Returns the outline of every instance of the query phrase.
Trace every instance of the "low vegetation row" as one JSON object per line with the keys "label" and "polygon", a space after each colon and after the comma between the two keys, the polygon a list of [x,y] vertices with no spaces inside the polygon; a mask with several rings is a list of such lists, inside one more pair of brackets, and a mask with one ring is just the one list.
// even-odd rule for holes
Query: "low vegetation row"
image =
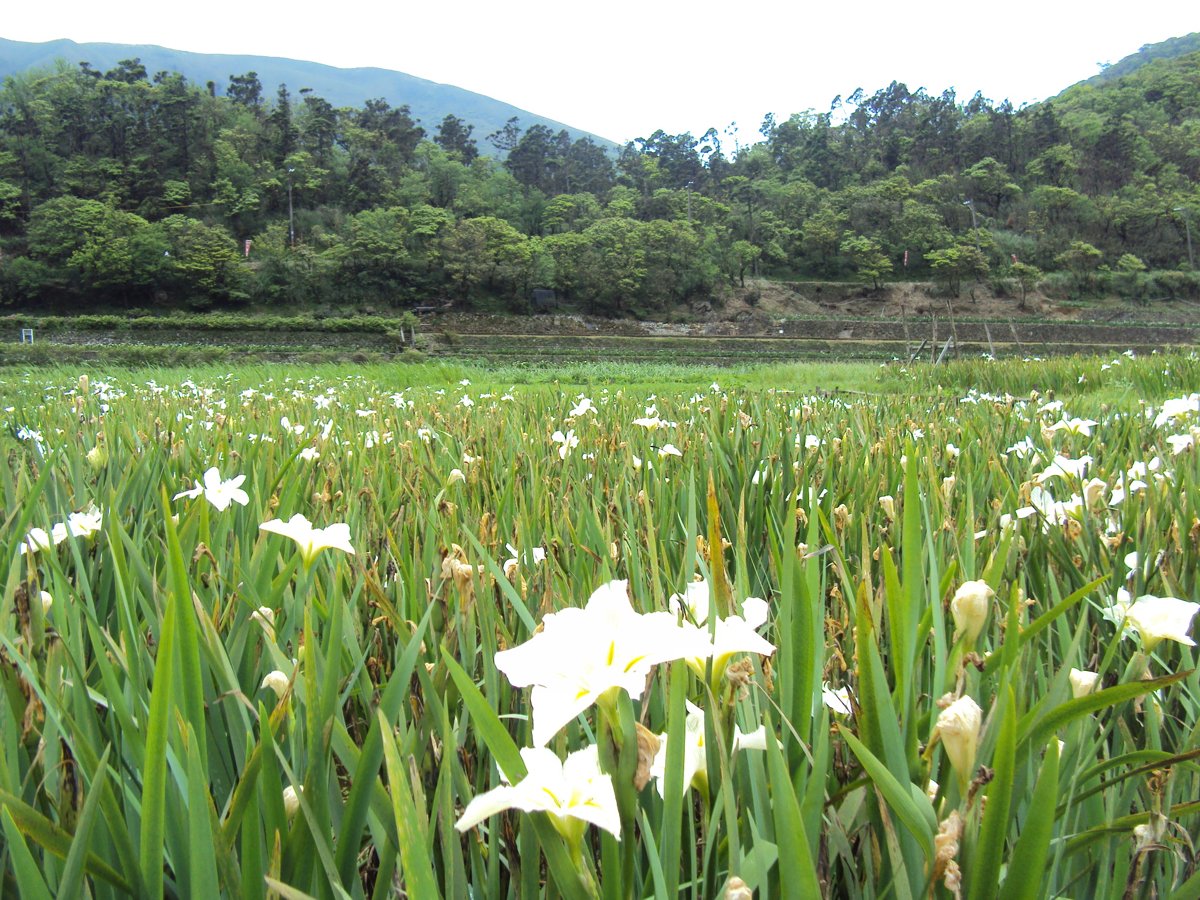
{"label": "low vegetation row", "polygon": [[0,316],[0,327],[15,334],[22,328],[33,328],[37,331],[199,331],[236,332],[248,330],[281,332],[382,333],[418,328],[419,318],[411,313],[387,316],[370,315],[322,316],[311,314],[277,315],[230,312],[153,314],[148,311],[134,311],[127,315],[106,314],[53,315],[15,314]]}

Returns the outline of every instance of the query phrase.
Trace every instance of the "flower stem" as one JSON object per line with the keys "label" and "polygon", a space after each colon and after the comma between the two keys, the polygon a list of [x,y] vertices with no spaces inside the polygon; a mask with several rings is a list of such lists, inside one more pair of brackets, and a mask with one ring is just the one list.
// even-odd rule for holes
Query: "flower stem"
{"label": "flower stem", "polygon": [[631,700],[625,691],[614,688],[602,695],[597,704],[600,711],[599,750],[601,769],[612,777],[621,823],[622,844],[620,853],[621,895],[632,897],[635,841],[633,837],[636,825],[637,799],[634,781],[637,764],[637,739]]}

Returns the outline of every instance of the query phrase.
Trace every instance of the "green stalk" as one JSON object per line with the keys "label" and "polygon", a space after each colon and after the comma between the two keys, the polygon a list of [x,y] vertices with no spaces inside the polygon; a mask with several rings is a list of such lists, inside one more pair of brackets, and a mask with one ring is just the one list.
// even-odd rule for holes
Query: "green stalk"
{"label": "green stalk", "polygon": [[145,768],[142,784],[141,828],[139,857],[143,886],[151,898],[161,898],[163,894],[163,844],[165,823],[167,758],[168,737],[174,710],[172,687],[175,677],[176,620],[179,615],[179,598],[173,595],[168,601],[155,662],[153,685],[150,698],[145,750]]}

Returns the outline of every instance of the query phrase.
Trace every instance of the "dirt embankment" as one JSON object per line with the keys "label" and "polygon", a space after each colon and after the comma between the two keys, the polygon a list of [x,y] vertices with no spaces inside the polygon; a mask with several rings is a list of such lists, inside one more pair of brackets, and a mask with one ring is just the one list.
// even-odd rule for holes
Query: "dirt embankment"
{"label": "dirt embankment", "polygon": [[718,302],[694,304],[686,321],[668,323],[551,313],[523,317],[455,312],[423,317],[422,328],[427,333],[450,332],[462,335],[523,334],[550,337],[723,337],[803,339],[853,342],[946,340],[952,333],[959,343],[1061,347],[1068,352],[1093,346],[1133,346],[1192,345],[1200,342],[1200,307],[1194,304],[1162,303],[1140,307],[1117,301],[1099,301],[1080,308],[1056,303],[1041,295],[1030,294],[1023,307],[1016,299],[995,296],[982,284],[952,300],[937,293],[932,285],[917,283],[890,284],[878,289],[856,284],[812,282],[786,283],[761,281],[730,292]]}
{"label": "dirt embankment", "polygon": [[711,310],[711,316],[735,320],[761,317],[792,318],[796,317],[869,318],[898,321],[930,318],[965,318],[995,322],[1093,322],[1098,323],[1195,325],[1200,319],[1200,303],[1161,302],[1139,305],[1113,297],[1076,304],[1059,302],[1040,293],[1030,291],[1023,304],[1017,297],[997,295],[985,284],[965,286],[959,296],[951,299],[929,282],[888,283],[877,290],[868,285],[832,282],[760,282],[729,292],[724,302]]}

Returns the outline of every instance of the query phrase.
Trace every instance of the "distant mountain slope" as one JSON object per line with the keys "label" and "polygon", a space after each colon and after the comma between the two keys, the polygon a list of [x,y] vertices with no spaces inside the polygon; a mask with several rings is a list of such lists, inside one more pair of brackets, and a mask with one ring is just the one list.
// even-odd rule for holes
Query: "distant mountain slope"
{"label": "distant mountain slope", "polygon": [[407,105],[431,137],[446,114],[453,114],[472,124],[482,153],[493,152],[485,137],[502,128],[509,118],[517,115],[524,130],[537,123],[557,131],[565,128],[573,139],[590,137],[607,150],[617,147],[612,141],[483,95],[399,72],[377,68],[344,69],[317,63],[275,57],[197,53],[147,45],[100,43],[79,43],[64,39],[39,43],[22,42],[0,38],[0,78],[35,68],[51,68],[61,59],[73,67],[83,60],[102,71],[113,67],[121,60],[138,57],[151,75],[162,70],[178,72],[200,87],[212,80],[218,92],[223,94],[231,76],[256,71],[267,98],[272,98],[279,84],[286,84],[294,97],[303,88],[309,88],[335,106],[361,106],[365,100],[382,97],[394,106]]}
{"label": "distant mountain slope", "polygon": [[1157,43],[1144,45],[1136,52],[1125,57],[1113,64],[1106,66],[1102,71],[1080,83],[1096,86],[1132,73],[1144,65],[1159,59],[1169,59],[1200,51],[1200,31],[1190,34],[1171,38]]}
{"label": "distant mountain slope", "polygon": [[[1164,127],[1179,127],[1200,119],[1200,34],[1196,34],[1198,49],[1177,54],[1145,55],[1136,67],[1126,68],[1125,73],[1100,80],[1090,79],[1072,86],[1053,99],[1053,106],[1064,122],[1078,134],[1096,136],[1125,122],[1128,139],[1136,143],[1161,132]],[[1189,139],[1184,135],[1178,137],[1186,148]],[[1195,173],[1194,165],[1184,167],[1185,172]]]}

